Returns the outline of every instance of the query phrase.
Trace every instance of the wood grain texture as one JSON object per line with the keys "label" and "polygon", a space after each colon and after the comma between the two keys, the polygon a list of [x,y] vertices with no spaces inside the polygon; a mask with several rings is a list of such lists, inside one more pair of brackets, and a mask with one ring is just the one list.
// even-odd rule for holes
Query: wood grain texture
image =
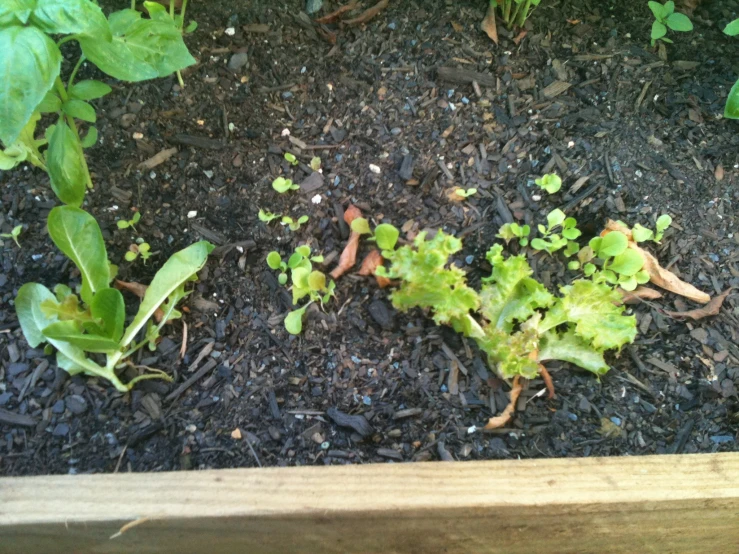
{"label": "wood grain texture", "polygon": [[[29,554],[75,552],[200,553],[425,553],[605,553],[688,552],[735,553],[739,551],[739,453],[728,454],[381,465],[133,474],[0,478],[0,552]],[[111,540],[123,525],[147,518]]]}

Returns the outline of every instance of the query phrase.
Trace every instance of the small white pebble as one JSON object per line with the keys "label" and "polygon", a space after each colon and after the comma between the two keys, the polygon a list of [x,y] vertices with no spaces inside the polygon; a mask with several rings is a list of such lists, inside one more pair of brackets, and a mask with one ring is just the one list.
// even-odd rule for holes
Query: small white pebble
{"label": "small white pebble", "polygon": [[320,204],[322,200],[322,196],[320,194],[316,194],[313,198],[312,196],[311,202],[314,204]]}
{"label": "small white pebble", "polygon": [[229,36],[234,36],[235,32],[235,28],[231,27],[225,29],[225,34]]}
{"label": "small white pebble", "polygon": [[134,132],[132,135],[133,139],[135,140],[139,140],[143,138],[143,134],[140,132]]}
{"label": "small white pebble", "polygon": [[532,196],[532,200],[537,201],[537,202],[541,200],[541,195],[535,194],[533,195]]}
{"label": "small white pebble", "polygon": [[372,164],[371,165],[370,163],[369,168],[372,173],[379,174],[381,173],[381,170],[379,166]]}
{"label": "small white pebble", "polygon": [[193,210],[187,213],[187,218],[191,219],[196,217],[197,215],[197,211]]}
{"label": "small white pebble", "polygon": [[476,432],[477,431],[477,427],[473,425],[468,428],[467,431],[468,434],[472,434]]}
{"label": "small white pebble", "polygon": [[284,128],[281,133],[281,136],[284,137],[290,136],[290,131],[288,128]]}
{"label": "small white pebble", "polygon": [[575,142],[573,141],[569,141],[568,144],[568,148],[573,148],[575,146]]}

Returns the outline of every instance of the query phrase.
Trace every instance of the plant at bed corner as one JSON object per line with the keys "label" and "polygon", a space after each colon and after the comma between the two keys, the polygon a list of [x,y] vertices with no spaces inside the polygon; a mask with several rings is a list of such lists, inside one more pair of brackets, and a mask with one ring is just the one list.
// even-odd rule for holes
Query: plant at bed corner
{"label": "plant at bed corner", "polygon": [[[198,242],[172,255],[156,274],[147,289],[137,313],[127,328],[123,293],[109,285],[117,269],[109,261],[99,226],[92,216],[80,209],[68,205],[51,209],[48,220],[48,232],[54,243],[77,267],[81,276],[81,286],[77,294],[67,285],[57,284],[53,292],[40,283],[26,283],[21,287],[15,300],[16,311],[24,336],[32,348],[46,342],[57,350],[57,364],[71,374],[81,374],[108,379],[121,393],[130,390],[135,383],[144,379],[158,378],[172,380],[165,372],[144,367],[148,371],[123,384],[116,372],[126,366],[140,367],[128,360],[135,352],[147,345],[153,350],[162,328],[168,321],[182,316],[175,306],[186,296],[185,285],[196,278],[196,274],[204,265],[214,246],[204,241]],[[99,364],[101,355],[105,357],[105,364]],[[137,340],[142,330],[144,335]]]}
{"label": "plant at bed corner", "polygon": [[[731,119],[739,119],[739,78],[730,90],[725,107],[724,117]],[[726,35],[734,37],[739,35],[739,18],[729,23],[724,29],[723,31]]]}
{"label": "plant at bed corner", "polygon": [[490,0],[490,5],[499,7],[501,16],[503,20],[509,28],[513,26],[523,27],[526,21],[536,7],[540,4],[541,0]]}
{"label": "plant at bed corner", "polygon": [[663,4],[650,0],[648,5],[654,16],[655,20],[652,24],[651,33],[651,44],[653,47],[658,39],[668,43],[674,42],[666,36],[668,29],[680,32],[685,32],[693,30],[693,25],[689,18],[684,14],[675,11],[675,1],[669,0]]}

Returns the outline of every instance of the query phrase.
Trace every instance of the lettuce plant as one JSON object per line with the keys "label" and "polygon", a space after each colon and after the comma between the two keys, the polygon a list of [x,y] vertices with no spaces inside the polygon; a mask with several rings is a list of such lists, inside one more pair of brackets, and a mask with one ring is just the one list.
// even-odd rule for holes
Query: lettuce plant
{"label": "lettuce plant", "polygon": [[[739,78],[730,90],[725,107],[724,117],[731,119],[739,119]],[[723,32],[727,35],[733,37],[739,35],[739,18],[729,23],[725,28]]]}
{"label": "lettuce plant", "polygon": [[285,193],[292,190],[298,190],[300,187],[291,180],[282,177],[278,177],[272,182],[272,186],[274,190],[281,194]]}
{"label": "lettuce plant", "polygon": [[535,184],[550,194],[554,194],[560,190],[562,184],[562,180],[558,175],[554,174],[546,174],[539,178],[535,179]]}
{"label": "lettuce plant", "polygon": [[358,217],[351,222],[351,230],[361,235],[370,235],[366,240],[376,243],[380,250],[393,250],[399,237],[399,232],[397,228],[390,224],[380,224],[376,226],[374,234],[371,231],[368,220],[362,217]]}
{"label": "lettuce plant", "polygon": [[510,223],[507,223],[501,226],[498,233],[496,234],[496,238],[500,238],[508,244],[512,239],[517,238],[521,247],[525,247],[529,244],[530,226],[526,225],[521,226],[514,222]]}
{"label": "lettuce plant", "polygon": [[486,255],[492,267],[492,275],[484,281],[479,293],[467,285],[465,273],[459,268],[449,264],[449,256],[461,250],[462,244],[459,239],[439,231],[428,241],[425,233],[420,233],[412,246],[405,246],[383,254],[392,264],[389,269],[378,268],[385,276],[399,281],[399,287],[390,295],[394,307],[402,312],[417,307],[430,309],[435,323],[450,325],[459,332],[475,340],[498,375],[504,378],[522,377],[531,379],[539,374],[543,363],[553,360],[567,361],[601,376],[610,368],[603,358],[606,351],[619,349],[634,339],[636,334],[636,317],[623,315],[624,307],[618,306],[621,296],[608,284],[582,279],[560,288],[560,296],[553,295],[541,284],[531,277],[532,271],[523,255],[504,258],[501,245],[494,245]]}
{"label": "lettuce plant", "polygon": [[501,16],[503,20],[509,28],[515,25],[522,27],[530,15],[534,8],[540,4],[541,0],[490,0],[490,5],[499,7]]}
{"label": "lettuce plant", "polygon": [[[141,81],[169,75],[196,62],[184,44],[179,28],[170,17],[143,19],[138,11],[131,9],[116,11],[107,18],[93,0],[31,0],[15,1],[3,0],[0,4],[0,83],[0,141],[6,147],[0,154],[0,169],[9,169],[25,160],[48,173],[53,191],[66,204],[81,206],[86,189],[93,186],[83,149],[93,145],[97,142],[96,111],[89,101],[105,96],[112,90],[107,84],[94,80],[74,82],[82,63],[87,60],[112,77],[125,81]],[[60,76],[62,56],[58,46],[76,40],[82,52],[65,85]],[[42,114],[51,114],[56,120],[46,130],[42,138],[37,138],[36,126]],[[79,121],[87,124],[87,132],[83,138],[78,128]]]}
{"label": "lettuce plant", "polygon": [[[536,250],[542,250],[551,254],[563,248],[567,247],[566,253],[568,257],[577,251],[579,248],[575,240],[581,235],[581,231],[576,228],[577,223],[574,217],[567,217],[560,209],[556,209],[547,214],[547,226],[539,224],[537,228],[542,237],[531,240],[531,247]],[[552,232],[560,227],[560,233]]]}
{"label": "lettuce plant", "polygon": [[[204,241],[198,242],[174,254],[157,272],[147,289],[137,313],[127,328],[124,300],[120,291],[109,286],[117,269],[109,261],[100,228],[94,218],[82,210],[71,206],[52,208],[48,218],[48,232],[54,243],[78,268],[81,278],[79,293],[75,293],[68,285],[59,284],[51,291],[40,283],[26,283],[20,289],[15,301],[17,315],[24,335],[30,346],[34,348],[45,342],[57,350],[57,365],[73,375],[80,373],[109,380],[121,392],[129,391],[139,380],[154,378],[170,379],[164,372],[145,368],[149,371],[123,384],[115,371],[127,366],[139,367],[128,360],[134,353],[146,345],[153,351],[165,322],[182,316],[175,306],[190,293],[184,291],[187,283],[197,278],[196,274],[204,265],[214,246]],[[156,324],[151,320],[159,309],[161,317]],[[106,360],[103,364],[99,363],[101,356]],[[144,336],[136,340],[142,330]]]}
{"label": "lettuce plant", "polygon": [[23,229],[23,225],[17,225],[12,229],[10,233],[1,233],[0,238],[11,238],[16,244],[20,249],[20,244],[18,239]]}
{"label": "lettuce plant", "polygon": [[288,227],[291,231],[295,231],[299,230],[301,226],[309,220],[309,215],[304,215],[294,219],[289,216],[282,216],[281,220],[281,224]]}
{"label": "lettuce plant", "polygon": [[673,1],[669,0],[663,4],[650,0],[648,5],[654,16],[655,20],[652,25],[651,32],[651,44],[653,47],[658,39],[668,43],[674,42],[666,36],[668,28],[674,31],[685,32],[693,30],[693,25],[688,16],[675,11],[675,5]]}

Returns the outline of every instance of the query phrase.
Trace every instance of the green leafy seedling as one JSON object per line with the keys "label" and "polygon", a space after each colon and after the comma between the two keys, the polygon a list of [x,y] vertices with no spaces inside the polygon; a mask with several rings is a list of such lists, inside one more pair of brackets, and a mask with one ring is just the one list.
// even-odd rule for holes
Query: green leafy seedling
{"label": "green leafy seedling", "polygon": [[665,232],[669,227],[672,223],[672,218],[666,214],[662,214],[657,220],[655,226],[654,241],[659,243],[663,237]]}
{"label": "green leafy seedling", "polygon": [[284,226],[288,226],[291,231],[295,231],[299,230],[302,224],[306,223],[309,219],[309,215],[304,215],[295,220],[288,216],[283,216],[280,223]]}
{"label": "green leafy seedling", "polygon": [[299,164],[299,160],[291,153],[287,152],[285,153],[284,154],[284,159],[289,163],[294,166],[296,166]]}
{"label": "green leafy seedling", "polygon": [[132,228],[135,230],[135,225],[140,221],[141,217],[141,212],[136,211],[131,220],[119,220],[116,222],[117,228],[123,230],[123,229]]}
{"label": "green leafy seedling", "polygon": [[628,237],[620,231],[612,231],[602,237],[595,237],[588,243],[594,255],[602,260],[602,266],[599,272],[594,269],[588,271],[596,282],[605,282],[611,285],[617,285],[628,291],[632,291],[640,284],[644,284],[649,281],[649,273],[643,269],[644,260],[640,254],[633,249],[628,248]]}
{"label": "green leafy seedling", "polygon": [[288,266],[286,262],[283,262],[279,253],[275,251],[271,251],[268,255],[266,259],[268,265],[271,269],[280,271],[280,274],[278,276],[278,282],[283,286],[287,281],[288,276],[287,275]]}
{"label": "green leafy seedling", "polygon": [[128,251],[124,254],[124,259],[129,262],[133,262],[139,257],[145,262],[153,255],[150,251],[150,245],[147,243],[142,241],[142,242],[135,244],[131,244]]}
{"label": "green leafy seedling", "polygon": [[291,180],[282,177],[278,177],[272,182],[272,186],[274,190],[281,194],[285,193],[292,190],[298,190],[300,187]]}
{"label": "green leafy seedling", "polygon": [[[739,119],[739,78],[731,88],[725,106],[724,117],[731,119]],[[739,17],[728,24],[723,31],[727,35],[733,37],[739,35]]]}
{"label": "green leafy seedling", "polygon": [[258,215],[259,220],[263,222],[268,223],[275,219],[282,217],[277,214],[267,211],[260,209]]}
{"label": "green leafy seedling", "polygon": [[355,218],[351,224],[351,230],[361,235],[371,235],[366,239],[369,241],[375,241],[381,250],[393,250],[398,240],[400,232],[396,227],[390,224],[380,224],[375,229],[374,235],[366,218]]}
{"label": "green leafy seedling", "polygon": [[[538,230],[542,236],[531,240],[531,247],[536,250],[545,251],[551,254],[566,247],[565,255],[569,257],[578,251],[579,247],[574,241],[581,235],[581,231],[576,227],[576,218],[568,217],[559,209],[554,209],[547,216],[547,227],[539,223]],[[560,227],[561,229],[560,233],[553,233],[553,230]]]}
{"label": "green leafy seedling", "polygon": [[675,5],[673,1],[669,0],[663,4],[650,0],[648,5],[654,16],[655,20],[652,25],[651,32],[651,44],[653,47],[658,39],[668,43],[674,42],[666,37],[668,28],[673,31],[686,32],[693,30],[693,25],[688,16],[681,13],[675,12]]}
{"label": "green leafy seedling", "polygon": [[554,194],[560,190],[562,184],[562,180],[558,175],[554,174],[546,174],[541,177],[535,180],[535,184],[550,194]]}
{"label": "green leafy seedling", "polygon": [[460,197],[465,199],[476,194],[477,193],[477,189],[476,188],[472,188],[466,189],[458,188],[455,190],[455,194]]}
{"label": "green leafy seedling", "polygon": [[532,12],[534,8],[540,4],[541,0],[490,0],[491,10],[498,6],[500,9],[500,16],[509,29],[514,26],[523,27],[526,21]]}
{"label": "green leafy seedling", "polygon": [[0,237],[5,238],[11,238],[17,245],[20,249],[20,244],[18,239],[23,229],[23,225],[17,225],[12,229],[10,233],[4,233],[0,234]]}
{"label": "green leafy seedling", "polygon": [[319,157],[313,157],[310,162],[310,166],[313,171],[319,171],[321,168],[321,158]]}
{"label": "green leafy seedling", "polygon": [[508,244],[512,239],[517,238],[521,247],[526,247],[529,243],[529,237],[531,229],[529,225],[524,225],[522,226],[514,222],[510,223],[507,223],[501,226],[497,235],[495,236],[503,240]]}

